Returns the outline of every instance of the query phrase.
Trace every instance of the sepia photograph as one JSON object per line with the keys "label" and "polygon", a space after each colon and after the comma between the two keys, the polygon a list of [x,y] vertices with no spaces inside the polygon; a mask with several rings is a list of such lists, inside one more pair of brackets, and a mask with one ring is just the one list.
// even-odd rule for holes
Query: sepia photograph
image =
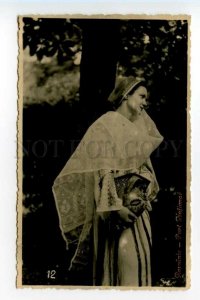
{"label": "sepia photograph", "polygon": [[190,15],[54,15],[25,15],[18,17],[18,95],[18,125],[17,156],[18,188],[17,211],[17,287],[108,288],[146,289],[185,289],[190,287],[190,125],[189,117],[190,99]]}

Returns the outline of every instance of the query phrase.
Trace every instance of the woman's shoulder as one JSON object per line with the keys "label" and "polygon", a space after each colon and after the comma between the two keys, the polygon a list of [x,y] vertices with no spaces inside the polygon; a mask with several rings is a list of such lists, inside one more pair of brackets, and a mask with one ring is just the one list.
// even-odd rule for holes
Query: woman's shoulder
{"label": "woman's shoulder", "polygon": [[99,136],[103,134],[107,136],[107,134],[112,135],[112,133],[115,129],[117,121],[116,118],[116,112],[112,111],[109,111],[99,117],[96,121],[94,121],[88,129],[86,133],[86,135],[91,134],[96,136],[96,139],[98,134]]}
{"label": "woman's shoulder", "polygon": [[116,118],[116,111],[109,111],[105,113],[98,118],[97,121],[103,121],[109,119],[109,120],[115,118]]}
{"label": "woman's shoulder", "polygon": [[111,124],[116,121],[117,116],[115,111],[109,111],[107,112],[102,115],[91,124],[90,128],[92,128],[98,126],[102,126],[107,127],[109,123],[110,124]]}

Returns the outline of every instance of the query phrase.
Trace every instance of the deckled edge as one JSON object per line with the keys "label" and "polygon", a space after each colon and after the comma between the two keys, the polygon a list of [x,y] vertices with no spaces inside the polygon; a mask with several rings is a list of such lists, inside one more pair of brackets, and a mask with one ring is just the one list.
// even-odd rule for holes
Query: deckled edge
{"label": "deckled edge", "polygon": [[22,210],[22,202],[23,198],[22,187],[22,182],[23,176],[22,172],[23,168],[22,169],[23,163],[23,142],[22,137],[23,129],[22,131],[23,117],[23,78],[23,37],[22,33],[23,29],[23,25],[22,18],[18,16],[17,20],[18,24],[18,81],[17,85],[18,91],[18,99],[17,106],[18,110],[17,123],[17,225],[16,223],[17,229],[16,252],[16,270],[17,274],[16,279],[16,287],[22,287],[22,215],[23,217]]}
{"label": "deckled edge", "polygon": [[[56,288],[54,289],[83,290],[95,289],[102,290],[109,290],[130,291],[134,290],[159,291],[183,291],[188,290],[191,286],[191,206],[191,120],[190,116],[191,104],[191,91],[190,87],[191,79],[190,69],[191,59],[191,16],[188,14],[27,14],[23,15],[19,15],[17,19],[19,28],[18,33],[18,108],[17,131],[17,228],[16,253],[17,263],[16,267],[17,271],[16,284],[17,288],[48,289]],[[111,287],[83,286],[45,285],[23,285],[22,282],[22,204],[23,195],[22,190],[22,180],[23,176],[22,171],[23,145],[22,136],[22,132],[23,90],[23,23],[22,19],[25,17],[30,17],[35,19],[40,18],[80,18],[87,19],[85,18],[96,19],[122,19],[153,20],[188,20],[187,70],[187,170],[186,193],[186,287],[160,287],[156,286],[142,287]]]}

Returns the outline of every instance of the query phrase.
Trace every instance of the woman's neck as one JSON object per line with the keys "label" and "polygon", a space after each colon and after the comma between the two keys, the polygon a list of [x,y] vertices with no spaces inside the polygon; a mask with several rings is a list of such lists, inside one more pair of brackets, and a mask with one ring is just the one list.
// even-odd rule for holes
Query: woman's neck
{"label": "woman's neck", "polygon": [[136,120],[136,116],[132,114],[130,110],[128,110],[127,106],[122,104],[116,111],[132,122]]}

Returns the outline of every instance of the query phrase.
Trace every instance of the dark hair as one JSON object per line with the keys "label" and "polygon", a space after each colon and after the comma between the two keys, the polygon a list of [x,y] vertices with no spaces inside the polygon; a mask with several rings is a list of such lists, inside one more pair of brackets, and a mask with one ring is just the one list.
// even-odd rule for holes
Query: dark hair
{"label": "dark hair", "polygon": [[121,104],[123,100],[127,95],[131,94],[140,86],[145,86],[146,88],[146,83],[144,79],[136,79],[132,76],[127,77],[119,78],[117,81],[114,89],[109,96],[108,101],[112,106],[113,109],[117,109]]}

